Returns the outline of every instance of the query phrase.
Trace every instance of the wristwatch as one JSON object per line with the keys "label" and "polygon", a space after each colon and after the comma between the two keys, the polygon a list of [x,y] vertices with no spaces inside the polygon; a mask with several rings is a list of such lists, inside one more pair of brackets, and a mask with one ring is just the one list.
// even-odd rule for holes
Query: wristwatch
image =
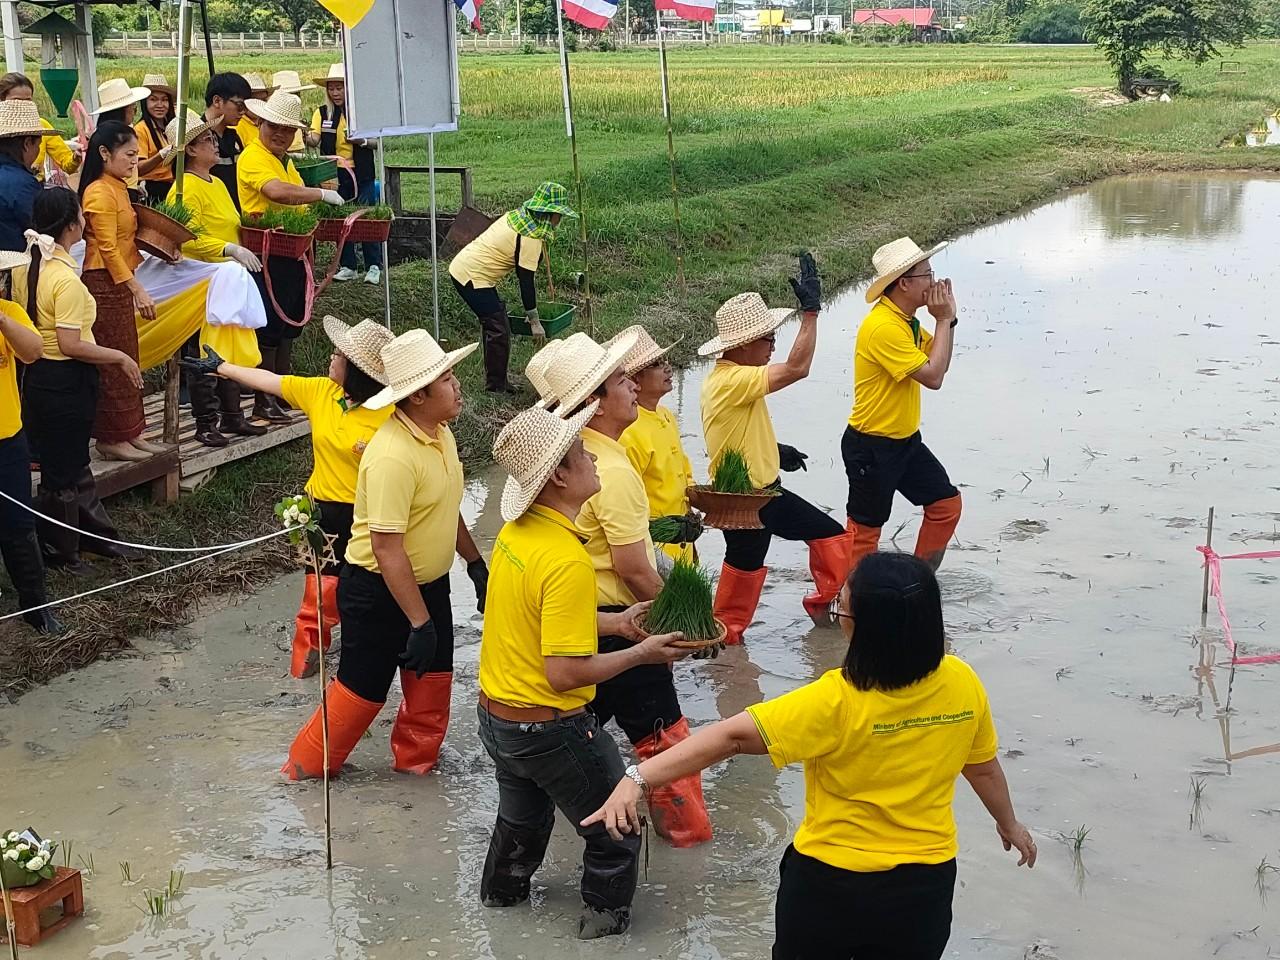
{"label": "wristwatch", "polygon": [[647,783],[641,774],[637,765],[633,764],[627,766],[624,772],[626,778],[630,779],[634,782],[641,788],[642,792],[647,792],[648,787]]}

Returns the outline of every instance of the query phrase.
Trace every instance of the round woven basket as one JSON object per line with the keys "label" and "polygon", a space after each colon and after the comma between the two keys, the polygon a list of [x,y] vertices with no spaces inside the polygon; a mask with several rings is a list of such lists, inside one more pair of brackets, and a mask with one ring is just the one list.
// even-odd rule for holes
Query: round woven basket
{"label": "round woven basket", "polygon": [[704,514],[703,522],[705,526],[723,530],[763,529],[759,516],[759,511],[779,494],[772,492],[762,492],[747,494],[739,494],[718,492],[705,485],[695,485],[687,488],[687,496],[690,504]]}
{"label": "round woven basket", "polygon": [[[699,650],[724,642],[727,635],[727,626],[718,619],[715,619],[717,633],[715,637],[709,639],[676,641],[672,645],[682,649]],[[646,615],[642,615],[636,619],[636,624],[647,631]]]}
{"label": "round woven basket", "polygon": [[177,263],[181,258],[181,248],[184,243],[194,239],[196,235],[184,225],[164,214],[146,205],[135,203],[133,208],[137,217],[137,227],[135,237],[136,245],[149,254],[170,263]]}

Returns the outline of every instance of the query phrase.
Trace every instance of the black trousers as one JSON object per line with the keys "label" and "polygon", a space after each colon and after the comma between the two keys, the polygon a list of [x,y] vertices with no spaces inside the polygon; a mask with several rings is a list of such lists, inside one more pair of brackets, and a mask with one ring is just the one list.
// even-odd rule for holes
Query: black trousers
{"label": "black trousers", "polygon": [[[674,684],[674,673],[667,664],[642,664],[598,684],[595,697],[589,708],[598,718],[602,727],[613,718],[634,745],[682,719],[682,714]],[[620,636],[601,636],[598,641],[599,653],[617,652],[633,646],[632,642]],[[603,612],[621,612],[626,607],[611,606],[599,608]]]}
{"label": "black trousers", "polygon": [[494,288],[475,288],[470,282],[464,286],[455,279],[451,278],[456,290],[479,320],[482,332],[482,344],[486,374],[486,389],[501,390],[506,387],[510,350],[510,329],[505,301]]}
{"label": "black trousers", "polygon": [[781,878],[776,903],[776,929],[772,960],[938,960],[944,953],[950,934],[956,866],[955,859],[937,865],[904,864],[887,871],[862,873],[840,869],[801,854],[789,845],[780,865]]}
{"label": "black trousers", "polygon": [[777,536],[787,540],[802,541],[825,539],[839,535],[845,530],[841,524],[802,498],[779,485],[775,487],[781,493],[761,509],[759,515],[764,528],[757,530],[724,531],[726,546],[725,562],[738,570],[750,572],[761,568],[764,564],[772,537]]}
{"label": "black trousers", "polygon": [[333,576],[339,575],[345,564],[344,557],[350,540],[354,506],[350,503],[322,500],[314,501],[320,512],[319,526],[325,533],[335,536],[333,547],[335,560],[334,564],[326,564],[322,569],[322,574]]}
{"label": "black trousers", "polygon": [[[31,506],[31,486],[30,453],[23,430],[19,429],[15,435],[0,440],[0,491],[27,506]],[[0,498],[0,539],[11,540],[20,539],[35,530],[35,515],[4,498]]]}
{"label": "black trousers", "polygon": [[78,479],[90,462],[89,444],[97,406],[99,373],[96,367],[81,361],[40,359],[28,367],[24,382],[23,405],[23,421],[32,449],[41,466],[41,487],[51,491],[75,489]]}
{"label": "black trousers", "polygon": [[[344,170],[340,171],[338,191],[345,200],[354,200],[361,206],[372,205],[377,202],[376,182],[372,179],[357,183],[354,173]],[[357,266],[357,246],[363,255],[366,267],[382,266],[382,243],[359,243],[349,242],[344,244],[339,254],[340,265],[354,270]]]}
{"label": "black trousers", "polygon": [[153,203],[161,203],[165,201],[174,184],[172,180],[165,181],[157,180],[143,180],[141,183],[149,200]]}
{"label": "black trousers", "polygon": [[301,334],[303,327],[287,323],[280,318],[272,303],[266,287],[266,273],[270,272],[273,294],[282,311],[294,321],[301,321],[304,313],[307,285],[311,282],[306,265],[303,261],[273,255],[267,258],[263,271],[251,274],[262,298],[267,318],[266,326],[256,331],[260,347],[278,347],[282,340],[293,340]]}
{"label": "black trousers", "polygon": [[[381,576],[356,565],[346,564],[340,573],[338,603],[341,626],[341,656],[337,678],[345,687],[368,701],[384,703],[400,664],[399,657],[405,650],[410,625]],[[436,656],[427,672],[451,673],[453,669],[453,622],[449,591],[449,579],[447,575],[419,587],[437,636]]]}
{"label": "black trousers", "polygon": [[862,526],[881,528],[889,519],[895,492],[899,492],[915,506],[923,506],[956,496],[958,492],[950,480],[945,469],[924,443],[919,432],[903,440],[864,434],[847,427],[840,446],[850,489],[846,509],[849,518]]}

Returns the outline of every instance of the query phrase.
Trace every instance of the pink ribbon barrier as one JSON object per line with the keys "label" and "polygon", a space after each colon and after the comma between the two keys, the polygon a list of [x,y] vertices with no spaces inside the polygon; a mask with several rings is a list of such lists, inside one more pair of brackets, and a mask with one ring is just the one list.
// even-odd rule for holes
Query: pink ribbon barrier
{"label": "pink ribbon barrier", "polygon": [[1270,559],[1280,559],[1280,550],[1226,555],[1219,555],[1209,546],[1197,546],[1196,550],[1204,556],[1210,575],[1210,591],[1216,602],[1222,626],[1225,643],[1232,656],[1232,665],[1241,665],[1280,663],[1280,653],[1263,654],[1243,657],[1237,655],[1230,622],[1221,588],[1221,562],[1225,560]]}

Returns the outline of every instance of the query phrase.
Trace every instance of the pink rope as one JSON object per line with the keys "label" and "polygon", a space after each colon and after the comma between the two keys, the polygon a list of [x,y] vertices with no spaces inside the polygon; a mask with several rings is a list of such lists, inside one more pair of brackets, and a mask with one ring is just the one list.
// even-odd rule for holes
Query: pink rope
{"label": "pink rope", "polygon": [[1280,559],[1280,550],[1226,555],[1219,555],[1210,546],[1199,546],[1195,549],[1204,556],[1210,575],[1210,592],[1216,601],[1226,646],[1231,653],[1233,665],[1263,664],[1280,663],[1280,653],[1263,654],[1244,657],[1237,656],[1230,622],[1221,588],[1221,561],[1226,560],[1251,559]]}

